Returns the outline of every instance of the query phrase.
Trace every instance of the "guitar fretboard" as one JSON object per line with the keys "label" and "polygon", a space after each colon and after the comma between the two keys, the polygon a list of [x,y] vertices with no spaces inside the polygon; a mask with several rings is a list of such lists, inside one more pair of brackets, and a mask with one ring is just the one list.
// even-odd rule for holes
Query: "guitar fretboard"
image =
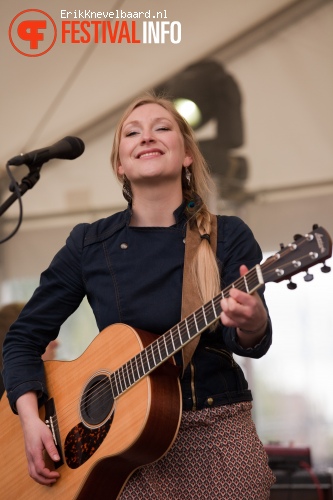
{"label": "guitar fretboard", "polygon": [[253,293],[257,288],[261,287],[264,283],[260,265],[257,265],[246,274],[238,279],[233,283],[222,291],[210,301],[191,314],[158,338],[123,365],[117,370],[111,374],[110,381],[114,398],[116,398],[157,367],[181,349],[197,335],[214,323],[220,315],[222,311],[220,303],[221,299],[225,297],[229,297],[229,293],[232,288],[236,288],[247,293]]}

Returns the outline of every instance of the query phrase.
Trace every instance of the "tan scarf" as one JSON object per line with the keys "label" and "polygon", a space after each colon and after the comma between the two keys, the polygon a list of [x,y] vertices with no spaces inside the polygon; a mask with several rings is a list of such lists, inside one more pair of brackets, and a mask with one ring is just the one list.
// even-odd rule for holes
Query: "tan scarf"
{"label": "tan scarf", "polygon": [[[191,272],[193,259],[201,242],[201,237],[197,226],[195,223],[192,228],[187,223],[185,246],[184,268],[183,277],[181,318],[183,319],[203,305],[199,295],[198,289]],[[182,350],[183,364],[183,372],[190,361],[200,339],[200,335],[197,335],[194,339],[184,346]],[[216,255],[217,243],[217,216],[211,214],[211,224],[210,243],[213,251]]]}

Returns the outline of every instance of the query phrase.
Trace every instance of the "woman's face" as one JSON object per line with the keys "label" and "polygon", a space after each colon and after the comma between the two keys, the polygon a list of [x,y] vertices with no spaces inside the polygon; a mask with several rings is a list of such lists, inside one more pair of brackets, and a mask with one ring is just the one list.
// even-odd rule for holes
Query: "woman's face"
{"label": "woman's face", "polygon": [[133,110],[124,122],[120,136],[118,172],[120,176],[125,174],[133,186],[153,180],[180,180],[182,168],[191,165],[193,159],[185,150],[183,138],[177,123],[171,113],[158,104],[145,104]]}

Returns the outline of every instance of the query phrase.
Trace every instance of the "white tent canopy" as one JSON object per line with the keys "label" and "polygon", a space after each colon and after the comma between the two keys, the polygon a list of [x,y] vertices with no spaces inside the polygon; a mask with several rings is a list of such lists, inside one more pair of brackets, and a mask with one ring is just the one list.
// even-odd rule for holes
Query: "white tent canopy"
{"label": "white tent canopy", "polygon": [[[182,27],[182,40],[181,44],[149,45],[68,45],[56,44],[48,54],[37,58],[25,57],[15,52],[9,43],[3,43],[6,70],[2,85],[2,165],[15,154],[50,145],[66,135],[79,135],[86,143],[85,154],[72,162],[54,160],[43,167],[39,183],[23,197],[24,219],[18,234],[2,246],[4,266],[2,272],[3,277],[39,272],[62,243],[70,227],[77,221],[90,220],[125,206],[118,184],[111,173],[109,162],[113,126],[119,111],[130,98],[164,80],[192,62],[206,56],[221,62],[237,81],[242,93],[245,142],[239,153],[247,157],[250,169],[245,191],[249,193],[248,202],[239,206],[216,199],[215,206],[221,212],[237,212],[250,224],[264,249],[273,250],[281,240],[289,241],[295,232],[307,232],[315,222],[332,229],[333,187],[332,149],[333,145],[333,101],[331,89],[333,81],[333,60],[331,56],[333,1],[247,0],[212,0],[205,7],[193,9],[191,1],[168,1],[167,15],[170,20],[180,20]],[[18,210],[14,205],[2,218],[4,236],[16,221]],[[6,7],[6,15],[1,18],[1,24],[8,23],[23,6],[22,1]],[[32,258],[27,267],[27,254],[22,252],[27,244],[38,248],[38,259]],[[59,20],[61,4],[54,1],[47,13]],[[121,9],[134,12],[136,2],[124,1]],[[106,10],[105,1],[94,2],[95,10]],[[5,189],[3,199],[8,196],[6,175],[3,171]],[[53,233],[45,244],[45,230]],[[147,7],[153,8],[157,4],[147,0]],[[82,1],[79,8],[89,7],[88,2]]]}

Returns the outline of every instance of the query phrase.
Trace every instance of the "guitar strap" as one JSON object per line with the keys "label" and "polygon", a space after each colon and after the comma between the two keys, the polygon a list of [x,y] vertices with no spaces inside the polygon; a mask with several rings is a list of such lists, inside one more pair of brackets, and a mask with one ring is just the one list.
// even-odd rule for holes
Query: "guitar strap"
{"label": "guitar strap", "polygon": [[[190,225],[188,222],[186,232],[184,266],[182,292],[182,301],[181,318],[183,319],[192,313],[202,305],[197,286],[193,279],[192,272],[191,273],[193,259],[201,242],[201,237],[198,228],[196,224]],[[186,344],[182,350],[183,366],[183,374],[191,359],[200,339],[200,335],[197,335],[192,341]],[[216,255],[217,243],[217,216],[210,213],[211,217],[211,224],[210,243],[213,251]]]}

